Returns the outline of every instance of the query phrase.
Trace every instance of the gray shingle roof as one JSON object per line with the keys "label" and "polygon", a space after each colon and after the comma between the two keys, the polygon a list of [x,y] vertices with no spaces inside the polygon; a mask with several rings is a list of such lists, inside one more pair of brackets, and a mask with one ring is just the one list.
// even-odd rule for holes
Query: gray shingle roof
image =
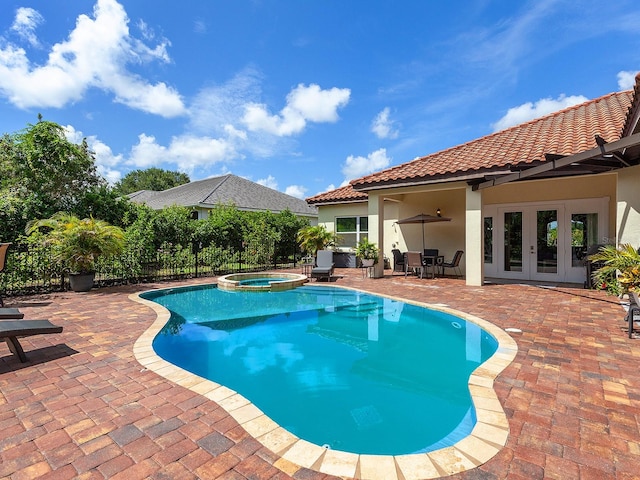
{"label": "gray shingle roof", "polygon": [[155,210],[174,205],[210,209],[220,204],[234,204],[239,210],[256,211],[263,211],[267,210],[277,213],[287,209],[298,216],[317,216],[317,208],[309,205],[305,201],[231,174],[218,177],[214,177],[185,184],[160,192],[153,192],[145,190],[130,194],[129,197],[133,202],[144,203]]}

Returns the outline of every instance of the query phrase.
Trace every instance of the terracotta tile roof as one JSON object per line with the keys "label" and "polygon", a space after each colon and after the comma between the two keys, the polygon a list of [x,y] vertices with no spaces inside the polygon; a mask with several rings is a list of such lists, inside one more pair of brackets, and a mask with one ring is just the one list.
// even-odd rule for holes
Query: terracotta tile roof
{"label": "terracotta tile roof", "polygon": [[384,170],[355,180],[350,183],[357,189],[364,189],[375,186],[451,177],[465,174],[480,173],[512,166],[544,162],[546,154],[570,155],[596,147],[595,137],[597,133],[608,142],[620,139],[633,96],[633,90],[615,93],[571,107],[538,119],[438,152]]}
{"label": "terracotta tile roof", "polygon": [[358,201],[367,201],[368,197],[367,193],[354,190],[350,184],[327,192],[322,193],[306,199],[309,204],[324,203],[342,203]]}

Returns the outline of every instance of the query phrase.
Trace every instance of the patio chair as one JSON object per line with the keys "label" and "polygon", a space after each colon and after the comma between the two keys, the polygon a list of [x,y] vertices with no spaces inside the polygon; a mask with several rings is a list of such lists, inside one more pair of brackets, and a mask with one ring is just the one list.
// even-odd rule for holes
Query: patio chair
{"label": "patio chair", "polygon": [[329,250],[318,250],[316,256],[316,265],[311,271],[311,278],[315,278],[317,280],[321,278],[325,278],[329,281],[331,281],[331,278],[334,271],[333,251]]}
{"label": "patio chair", "polygon": [[626,318],[625,319],[628,323],[628,334],[629,338],[633,338],[634,334],[634,328],[635,324],[640,324],[640,296],[635,292],[629,292],[628,294],[630,303]]}
{"label": "patio chair", "polygon": [[421,280],[423,277],[423,272],[425,267],[422,262],[422,256],[420,252],[407,252],[405,260],[406,260],[405,267],[405,277],[410,270],[412,271],[419,272]]}
{"label": "patio chair", "polygon": [[445,268],[449,268],[454,269],[454,272],[456,272],[456,277],[462,277],[462,273],[459,264],[461,259],[464,252],[461,249],[455,252],[453,259],[449,262],[443,262],[441,265],[442,269],[442,273],[444,276]]}
{"label": "patio chair", "polygon": [[393,259],[393,268],[392,272],[405,272],[405,257],[403,253],[401,253],[399,249],[392,249]]}
{"label": "patio chair", "polygon": [[9,321],[0,321],[0,339],[5,340],[11,352],[23,362],[27,362],[27,358],[17,337],[22,337],[40,334],[62,333],[63,328],[52,324],[47,320],[11,320]]}
{"label": "patio chair", "polygon": [[[1,273],[4,269],[6,261],[6,257],[8,248],[11,244],[12,243],[0,243],[0,271]],[[4,307],[2,296],[0,294],[0,307]]]}
{"label": "patio chair", "polygon": [[434,260],[438,257],[439,253],[439,249],[424,249],[423,254],[423,258],[425,265],[431,265],[437,260]]}
{"label": "patio chair", "polygon": [[423,249],[423,257],[422,259],[426,274],[428,275],[429,270],[431,270],[433,278],[437,277],[436,276],[436,269],[441,265],[444,260],[442,256],[439,255],[439,249]]}

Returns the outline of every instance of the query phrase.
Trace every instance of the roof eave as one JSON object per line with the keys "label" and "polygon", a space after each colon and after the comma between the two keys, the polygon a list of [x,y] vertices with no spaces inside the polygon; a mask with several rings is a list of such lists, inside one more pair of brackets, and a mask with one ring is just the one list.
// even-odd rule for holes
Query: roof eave
{"label": "roof eave", "polygon": [[405,187],[424,186],[437,184],[458,182],[462,181],[471,182],[475,180],[482,179],[487,175],[505,175],[513,173],[513,170],[503,170],[505,169],[493,170],[489,169],[472,173],[462,174],[441,175],[428,177],[423,177],[412,179],[403,179],[372,183],[365,183],[357,185],[353,185],[354,190],[359,191],[381,190],[381,189]]}
{"label": "roof eave", "polygon": [[361,203],[367,203],[369,199],[365,198],[366,199],[355,199],[349,200],[343,199],[344,200],[335,199],[328,201],[307,202],[315,206],[338,205],[350,204]]}

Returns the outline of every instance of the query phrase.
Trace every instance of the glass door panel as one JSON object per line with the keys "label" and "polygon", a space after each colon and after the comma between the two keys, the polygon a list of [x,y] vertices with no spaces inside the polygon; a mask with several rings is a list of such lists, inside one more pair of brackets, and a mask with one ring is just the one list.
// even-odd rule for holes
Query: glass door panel
{"label": "glass door panel", "polygon": [[523,228],[522,219],[522,212],[504,212],[504,272],[523,272],[522,239]]}
{"label": "glass door panel", "polygon": [[536,232],[536,273],[558,274],[558,214],[557,210],[538,210],[536,215],[537,219]]}
{"label": "glass door panel", "polygon": [[484,217],[484,260],[485,264],[493,264],[493,217]]}
{"label": "glass door panel", "polygon": [[598,244],[598,213],[592,213],[588,214],[571,214],[571,250],[572,254],[571,267],[583,267],[585,259],[588,253],[589,248]]}

